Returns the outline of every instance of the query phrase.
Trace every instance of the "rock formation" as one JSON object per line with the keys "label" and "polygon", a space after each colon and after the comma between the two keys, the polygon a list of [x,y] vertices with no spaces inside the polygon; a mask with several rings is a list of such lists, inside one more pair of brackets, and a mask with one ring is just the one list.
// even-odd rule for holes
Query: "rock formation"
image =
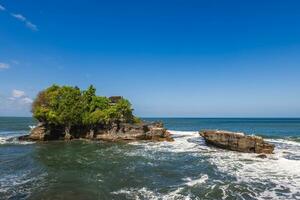
{"label": "rock formation", "polygon": [[174,141],[171,137],[169,132],[165,129],[161,123],[152,123],[148,124],[146,123],[134,124],[122,123],[120,124],[115,124],[113,128],[109,130],[101,130],[97,132],[95,138],[101,140],[109,141],[132,140],[143,140],[162,141]]}
{"label": "rock formation", "polygon": [[263,138],[256,136],[248,136],[242,133],[231,132],[227,131],[211,130],[208,130],[200,132],[200,135],[205,139],[206,143],[222,148],[231,150],[235,151],[252,153],[265,154],[272,154],[274,150],[274,145],[267,143],[263,140]]}
{"label": "rock formation", "polygon": [[43,123],[39,123],[31,132],[28,136],[23,136],[18,139],[23,140],[43,141],[54,140],[59,140],[82,139],[98,140],[111,141],[129,141],[140,140],[163,141],[174,141],[170,134],[163,126],[163,124],[159,123],[150,123],[140,122],[142,123],[134,124],[124,123],[114,124],[108,127],[100,127],[95,130],[89,130],[79,127],[73,128],[72,133],[72,138],[66,139],[66,133],[61,129],[56,126],[52,127]]}

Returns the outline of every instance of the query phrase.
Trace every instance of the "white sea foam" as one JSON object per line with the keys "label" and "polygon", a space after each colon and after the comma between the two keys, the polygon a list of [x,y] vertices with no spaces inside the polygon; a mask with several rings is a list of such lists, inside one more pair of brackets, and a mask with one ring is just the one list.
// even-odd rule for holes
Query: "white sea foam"
{"label": "white sea foam", "polygon": [[142,198],[145,199],[150,199],[154,200],[155,199],[159,199],[159,195],[156,194],[152,191],[144,187],[140,189],[131,188],[127,189],[122,189],[118,191],[114,192],[111,193],[114,194],[122,194],[126,195],[127,198],[134,199],[138,200]]}
{"label": "white sea foam", "polygon": [[300,148],[300,143],[295,141],[286,140],[282,139],[266,139],[266,141],[281,145],[288,145],[299,146]]}
{"label": "white sea foam", "polygon": [[[256,158],[257,154],[242,153],[224,150],[209,146],[206,145],[203,139],[199,136],[198,132],[192,132],[170,131],[175,140],[174,142],[150,143],[146,144],[134,142],[133,145],[137,145],[144,146],[144,152],[135,152],[140,155],[147,156],[153,156],[147,152],[153,151],[181,153],[184,152],[198,156],[205,154],[209,155],[208,161],[211,165],[216,166],[219,171],[236,179],[235,184],[245,183],[255,185],[260,184],[264,185],[268,183],[272,186],[266,186],[264,192],[256,192],[250,186],[249,191],[253,190],[253,193],[248,194],[249,196],[253,196],[258,199],[270,198],[275,199],[291,199],[300,198],[300,143],[282,139],[272,139],[266,140],[276,145],[275,146],[275,154],[269,155],[267,159]],[[207,175],[198,179],[186,178],[185,181],[187,181],[186,186],[193,186],[205,183],[209,178]],[[223,190],[223,199],[228,196],[226,188],[229,185],[222,185],[219,189]],[[182,186],[178,186],[177,190],[172,192],[177,195],[183,188]],[[284,195],[277,194],[279,190],[283,190]]]}
{"label": "white sea foam", "polygon": [[210,148],[205,145],[204,144],[204,140],[200,137],[198,133],[194,132],[170,131],[171,134],[174,139],[174,142],[162,142],[156,143],[158,142],[148,143],[133,142],[130,144],[139,146],[143,145],[146,150],[158,151],[165,152],[178,152],[176,153],[185,152],[191,152],[189,153],[195,152],[199,152],[202,148],[202,150],[206,150]]}
{"label": "white sea foam", "polygon": [[24,145],[28,144],[32,144],[35,142],[25,141],[21,141],[16,138],[23,135],[26,135],[26,132],[24,131],[13,131],[15,132],[9,131],[3,131],[1,132],[0,133],[0,145],[3,144],[19,144]]}
{"label": "white sea foam", "polygon": [[179,188],[174,191],[167,194],[162,194],[151,190],[147,188],[144,187],[139,189],[137,188],[130,188],[122,189],[118,191],[114,192],[111,193],[117,195],[123,194],[129,199],[142,200],[140,199],[157,200],[172,200],[176,199],[181,200],[192,200],[190,199],[196,200],[200,199],[200,198],[193,196],[193,197],[190,195],[184,195],[180,194],[180,191],[184,188]]}
{"label": "white sea foam", "polygon": [[33,144],[36,142],[28,141],[21,141],[14,137],[0,137],[0,145],[3,144],[1,145],[6,144],[11,144],[24,145]]}
{"label": "white sea foam", "polygon": [[[29,171],[26,171],[24,174],[20,175],[15,175],[9,174],[4,176],[0,178],[0,183],[1,187],[0,189],[0,193],[6,194],[8,196],[3,196],[4,199],[11,199],[9,198],[19,193],[19,190],[16,188],[22,188],[22,193],[25,194],[29,194],[34,187],[25,187],[25,185],[30,183],[31,184],[36,185],[34,184],[38,183],[40,184],[35,186],[37,187],[41,187],[41,181],[43,178],[44,180],[47,175],[48,174],[44,173],[34,177],[29,177],[31,176]],[[0,194],[0,199],[1,199],[1,195]]]}
{"label": "white sea foam", "polygon": [[203,176],[198,179],[194,179],[194,180],[191,178],[190,177],[182,179],[185,181],[188,181],[184,184],[191,187],[197,185],[205,183],[208,179],[208,177],[209,176],[205,175]]}

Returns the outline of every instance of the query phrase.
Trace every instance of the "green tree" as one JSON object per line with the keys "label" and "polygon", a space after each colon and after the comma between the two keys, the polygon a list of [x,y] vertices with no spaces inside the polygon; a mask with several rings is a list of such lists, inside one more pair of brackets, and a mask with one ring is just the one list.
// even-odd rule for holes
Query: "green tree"
{"label": "green tree", "polygon": [[52,85],[52,86],[40,92],[32,105],[32,110],[33,116],[41,122],[42,122],[56,126],[64,127],[65,137],[70,139],[71,135],[71,128],[75,126],[81,126],[88,128],[92,131],[99,125],[109,125],[113,123],[122,123],[120,122],[132,123],[140,121],[133,114],[133,110],[129,101],[125,99],[120,99],[117,103],[113,103],[106,97],[96,95],[96,90],[92,85],[86,90],[82,91],[77,87],[64,86]]}
{"label": "green tree", "polygon": [[81,92],[79,88],[72,87],[66,86],[64,86],[60,88],[59,93],[59,100],[57,112],[58,114],[59,123],[65,126],[65,132],[66,138],[70,138],[70,131],[72,126],[75,125],[81,125],[82,119],[82,114],[84,110],[83,105],[81,102]]}
{"label": "green tree", "polygon": [[121,122],[132,123],[134,118],[133,113],[132,114],[133,110],[131,107],[131,103],[127,100],[125,99],[121,99],[115,106],[116,107],[115,109],[118,114],[118,117]]}
{"label": "green tree", "polygon": [[52,85],[52,86],[43,91],[40,92],[35,100],[32,105],[32,110],[33,116],[41,122],[47,122],[53,124],[59,124],[58,118],[57,109],[59,105],[59,93],[60,87],[56,85]]}

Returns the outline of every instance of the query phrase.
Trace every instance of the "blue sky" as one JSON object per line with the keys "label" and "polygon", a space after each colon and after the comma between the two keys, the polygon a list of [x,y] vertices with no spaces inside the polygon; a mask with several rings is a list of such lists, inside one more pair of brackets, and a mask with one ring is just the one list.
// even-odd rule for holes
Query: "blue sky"
{"label": "blue sky", "polygon": [[133,103],[136,115],[147,117],[282,117],[300,117],[300,2],[296,0],[254,0],[250,1],[230,0],[165,1],[161,0],[145,1],[110,1],[82,0],[66,1],[0,0],[0,116],[30,116],[30,104],[38,91],[54,83],[60,84],[75,85],[85,88],[90,84],[95,84],[98,95],[123,95]]}

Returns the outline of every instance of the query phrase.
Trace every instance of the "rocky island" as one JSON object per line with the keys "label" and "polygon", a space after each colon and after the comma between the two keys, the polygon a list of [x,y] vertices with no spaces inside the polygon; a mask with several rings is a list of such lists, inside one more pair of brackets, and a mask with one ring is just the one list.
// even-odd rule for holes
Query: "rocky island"
{"label": "rocky island", "polygon": [[173,141],[173,139],[168,131],[164,128],[162,123],[155,122],[153,123],[147,123],[133,115],[133,110],[129,101],[120,96],[116,96],[108,98],[103,96],[97,96],[95,87],[91,86],[86,90],[81,90],[77,87],[52,85],[52,86],[40,92],[33,103],[32,108],[33,117],[38,120],[38,125],[32,129],[30,134],[19,138],[21,140],[45,141],[56,140],[88,139],[93,140],[120,141],[141,140],[164,141]]}
{"label": "rocky island", "polygon": [[251,153],[266,154],[272,154],[274,150],[274,145],[266,142],[261,138],[262,137],[245,135],[244,133],[240,133],[227,131],[213,130],[204,130],[206,131],[201,131],[200,134],[204,139],[206,143],[222,148],[235,151]]}

